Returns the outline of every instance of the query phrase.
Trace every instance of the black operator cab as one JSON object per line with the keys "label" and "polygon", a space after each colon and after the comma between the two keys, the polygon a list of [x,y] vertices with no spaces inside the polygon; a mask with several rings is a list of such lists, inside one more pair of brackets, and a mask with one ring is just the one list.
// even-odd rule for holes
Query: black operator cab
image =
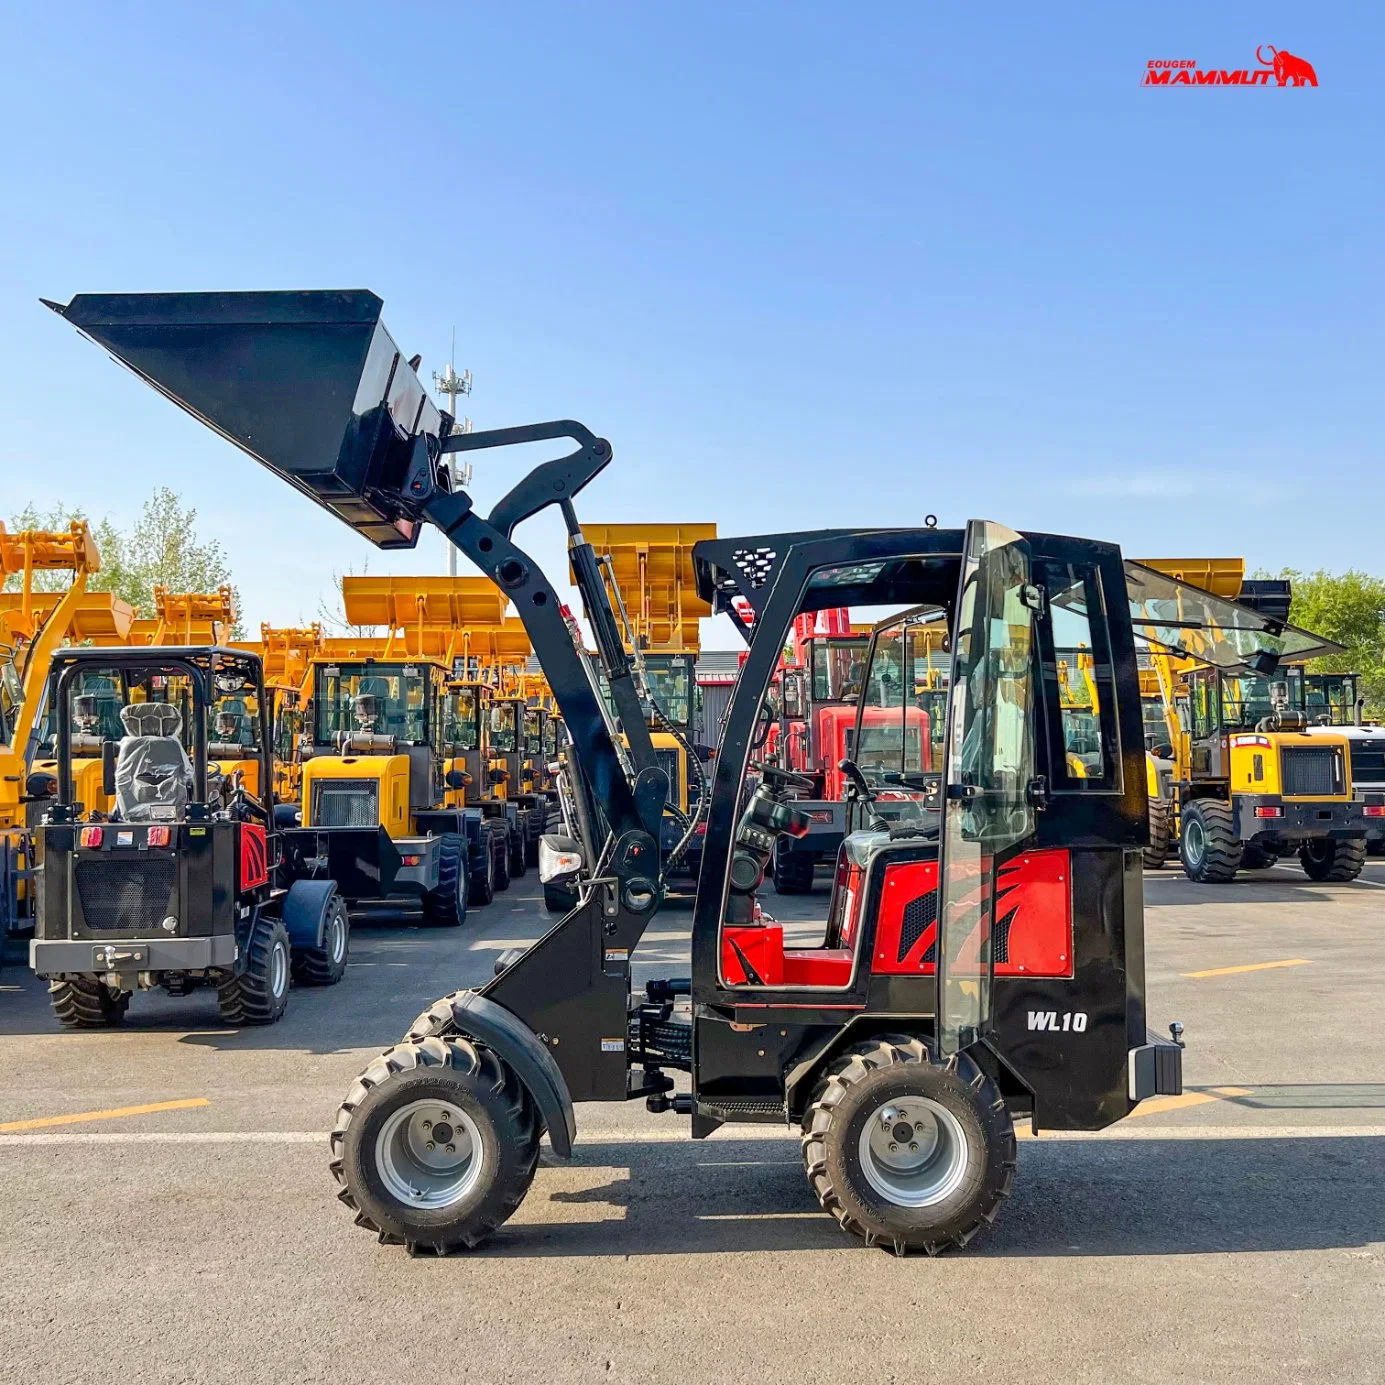
{"label": "black operator cab", "polygon": [[[235,1023],[273,1023],[286,1008],[290,978],[327,985],[344,975],[348,944],[347,912],[331,881],[283,889],[278,835],[275,830],[269,710],[258,656],[229,648],[191,648],[75,649],[56,654],[47,690],[57,793],[38,833],[44,882],[30,965],[49,982],[54,1015],[68,1028],[120,1022],[134,990],[161,987],[180,995],[200,984],[215,985],[222,1019]],[[99,767],[99,794],[87,766]],[[77,796],[85,783],[92,803]]]}

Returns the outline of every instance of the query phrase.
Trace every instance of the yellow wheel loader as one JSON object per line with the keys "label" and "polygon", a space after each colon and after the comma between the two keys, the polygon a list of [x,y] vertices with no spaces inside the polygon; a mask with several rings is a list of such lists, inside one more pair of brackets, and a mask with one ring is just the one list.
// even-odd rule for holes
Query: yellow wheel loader
{"label": "yellow wheel loader", "polygon": [[[73,522],[66,531],[23,531],[9,534],[0,523],[0,579],[19,578],[18,590],[0,593],[0,934],[27,933],[34,925],[37,879],[35,871],[34,832],[43,804],[51,802],[58,783],[54,775],[35,761],[43,700],[53,656],[74,629],[88,630],[104,621],[128,626],[134,611],[106,593],[87,593],[88,576],[100,570],[100,556],[85,522]],[[72,583],[65,592],[35,592],[33,582],[36,571],[71,571]]]}
{"label": "yellow wheel loader", "polygon": [[[1307,713],[1291,705],[1288,689],[1292,667],[1341,647],[1286,623],[1290,594],[1286,581],[1246,582],[1240,559],[1144,559],[1138,568],[1139,598],[1159,616],[1139,629],[1165,698],[1176,716],[1171,723],[1178,848],[1185,875],[1199,883],[1227,883],[1242,869],[1264,869],[1293,854],[1311,880],[1354,880],[1364,864],[1370,811],[1385,805],[1385,794],[1358,799],[1353,790],[1348,738],[1325,727],[1309,734]],[[1250,615],[1272,620],[1277,648],[1249,648]],[[1195,587],[1239,604],[1202,607]],[[1166,577],[1193,584],[1176,588]]]}

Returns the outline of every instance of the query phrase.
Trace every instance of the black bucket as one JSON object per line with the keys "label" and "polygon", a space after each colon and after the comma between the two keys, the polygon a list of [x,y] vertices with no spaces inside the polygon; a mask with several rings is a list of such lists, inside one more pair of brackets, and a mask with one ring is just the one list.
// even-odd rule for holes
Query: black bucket
{"label": "black bucket", "polygon": [[405,499],[421,457],[431,473],[420,489],[431,490],[432,460],[452,421],[435,407],[380,320],[382,300],[367,290],[153,294],[83,294],[65,306],[43,301],[165,395],[383,548],[414,547],[422,524]]}

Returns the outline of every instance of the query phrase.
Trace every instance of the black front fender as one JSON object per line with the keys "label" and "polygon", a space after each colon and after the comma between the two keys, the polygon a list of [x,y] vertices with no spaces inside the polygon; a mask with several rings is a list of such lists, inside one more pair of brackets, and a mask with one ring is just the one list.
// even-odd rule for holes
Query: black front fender
{"label": "black front fender", "polygon": [[452,999],[453,1022],[461,1034],[493,1050],[508,1063],[528,1089],[539,1108],[554,1152],[562,1157],[570,1157],[576,1133],[574,1109],[567,1084],[555,1060],[532,1029],[505,1007],[476,992],[462,992]]}

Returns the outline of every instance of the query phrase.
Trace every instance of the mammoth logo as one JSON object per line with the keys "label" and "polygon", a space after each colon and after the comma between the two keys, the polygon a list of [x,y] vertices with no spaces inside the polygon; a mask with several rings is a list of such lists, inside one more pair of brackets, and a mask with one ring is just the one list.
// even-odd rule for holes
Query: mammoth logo
{"label": "mammoth logo", "polygon": [[[1318,87],[1318,80],[1313,66],[1303,59],[1268,45],[1259,45],[1256,52],[1257,61],[1266,66],[1272,67],[1277,84],[1281,87],[1291,84],[1297,86],[1309,85]],[[1264,57],[1264,50],[1268,48],[1269,58]]]}
{"label": "mammoth logo", "polygon": [[1312,65],[1303,59],[1270,45],[1257,46],[1256,55],[1260,66],[1256,68],[1224,69],[1204,68],[1194,59],[1157,59],[1149,61],[1141,85],[1169,87],[1267,87],[1273,77],[1280,88],[1288,86],[1318,86],[1318,78]]}

